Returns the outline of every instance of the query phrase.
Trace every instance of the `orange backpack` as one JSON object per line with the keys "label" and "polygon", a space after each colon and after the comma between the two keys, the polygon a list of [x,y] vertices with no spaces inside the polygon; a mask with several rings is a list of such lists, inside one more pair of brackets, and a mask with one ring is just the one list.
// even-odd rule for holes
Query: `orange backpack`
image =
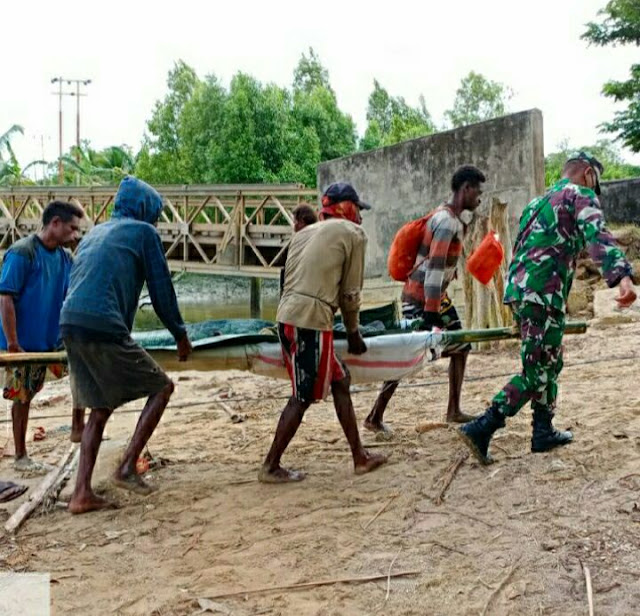
{"label": "orange backpack", "polygon": [[389,275],[396,281],[405,282],[417,266],[415,263],[420,245],[424,238],[427,221],[441,208],[436,208],[426,215],[416,220],[411,221],[402,226],[395,235],[391,245],[387,263]]}

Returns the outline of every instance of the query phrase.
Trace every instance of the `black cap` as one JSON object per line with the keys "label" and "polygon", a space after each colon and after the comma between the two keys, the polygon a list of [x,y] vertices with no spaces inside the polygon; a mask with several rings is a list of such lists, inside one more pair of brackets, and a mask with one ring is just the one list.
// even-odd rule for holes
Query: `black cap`
{"label": "black cap", "polygon": [[601,195],[600,178],[604,172],[604,168],[601,162],[594,156],[585,151],[581,151],[576,155],[571,157],[567,162],[580,161],[587,162],[594,171],[596,180],[594,191],[597,195]]}
{"label": "black cap", "polygon": [[361,201],[356,191],[351,184],[344,182],[338,182],[330,185],[325,191],[323,196],[326,196],[332,204],[339,203],[345,201],[351,201],[357,205],[361,209],[368,210],[372,209],[371,205]]}

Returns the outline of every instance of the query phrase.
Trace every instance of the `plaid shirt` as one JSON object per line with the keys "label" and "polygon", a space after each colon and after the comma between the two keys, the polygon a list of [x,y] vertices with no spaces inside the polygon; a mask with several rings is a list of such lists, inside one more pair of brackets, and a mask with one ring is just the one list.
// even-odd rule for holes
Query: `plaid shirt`
{"label": "plaid shirt", "polygon": [[416,268],[411,274],[405,284],[402,294],[402,301],[413,305],[417,308],[422,309],[426,312],[440,313],[441,301],[451,281],[455,278],[458,260],[462,253],[462,244],[464,233],[464,226],[448,206],[441,206],[426,223],[425,234],[417,255],[415,264]]}

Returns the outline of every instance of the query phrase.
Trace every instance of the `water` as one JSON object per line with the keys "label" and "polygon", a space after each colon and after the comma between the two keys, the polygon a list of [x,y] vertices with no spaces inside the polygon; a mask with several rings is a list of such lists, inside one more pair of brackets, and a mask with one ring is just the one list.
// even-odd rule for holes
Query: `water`
{"label": "water", "polygon": [[[188,323],[214,319],[241,318],[250,318],[250,279],[242,278],[187,274],[176,278],[174,285],[183,319]],[[140,331],[164,328],[151,306],[145,289],[141,298],[142,305],[135,318],[134,329]],[[278,281],[264,280],[262,284],[262,313],[259,317],[268,320],[275,320],[278,301]]]}

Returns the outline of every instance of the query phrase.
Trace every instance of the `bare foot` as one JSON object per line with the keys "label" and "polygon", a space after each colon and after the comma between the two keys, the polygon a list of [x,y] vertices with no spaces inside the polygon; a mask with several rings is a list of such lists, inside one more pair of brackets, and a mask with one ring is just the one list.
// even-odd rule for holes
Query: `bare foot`
{"label": "bare foot", "polygon": [[457,411],[459,412],[449,415],[448,413],[446,420],[449,423],[461,423],[459,424],[467,423],[475,419],[477,416],[469,415],[461,411]]}
{"label": "bare foot", "polygon": [[23,475],[34,476],[44,475],[53,470],[53,466],[33,460],[27,456],[20,457],[14,461],[14,470],[21,472]]}
{"label": "bare foot", "polygon": [[69,502],[68,509],[72,514],[81,514],[106,509],[113,509],[118,508],[116,504],[96,495],[95,493],[91,492],[85,497],[77,497],[74,495]]}
{"label": "bare foot", "polygon": [[371,453],[365,450],[365,457],[360,461],[355,464],[355,474],[359,475],[368,473],[376,469],[386,463],[388,460],[387,456],[383,454]]}
{"label": "bare foot", "polygon": [[80,429],[72,429],[70,436],[70,441],[73,443],[79,443],[82,441],[82,437],[84,428],[84,426]]}
{"label": "bare foot", "polygon": [[368,419],[366,419],[363,424],[363,427],[368,430],[376,433],[384,435],[383,440],[390,439],[393,435],[393,430],[386,424],[382,422],[373,422]]}
{"label": "bare foot", "polygon": [[266,466],[262,466],[258,475],[258,480],[263,483],[280,483],[297,482],[301,481],[305,478],[305,474],[302,472],[288,469],[281,467],[271,470]]}
{"label": "bare foot", "polygon": [[127,475],[115,475],[112,480],[114,485],[123,489],[145,496],[155,492],[157,488],[147,483],[136,473],[132,473]]}

